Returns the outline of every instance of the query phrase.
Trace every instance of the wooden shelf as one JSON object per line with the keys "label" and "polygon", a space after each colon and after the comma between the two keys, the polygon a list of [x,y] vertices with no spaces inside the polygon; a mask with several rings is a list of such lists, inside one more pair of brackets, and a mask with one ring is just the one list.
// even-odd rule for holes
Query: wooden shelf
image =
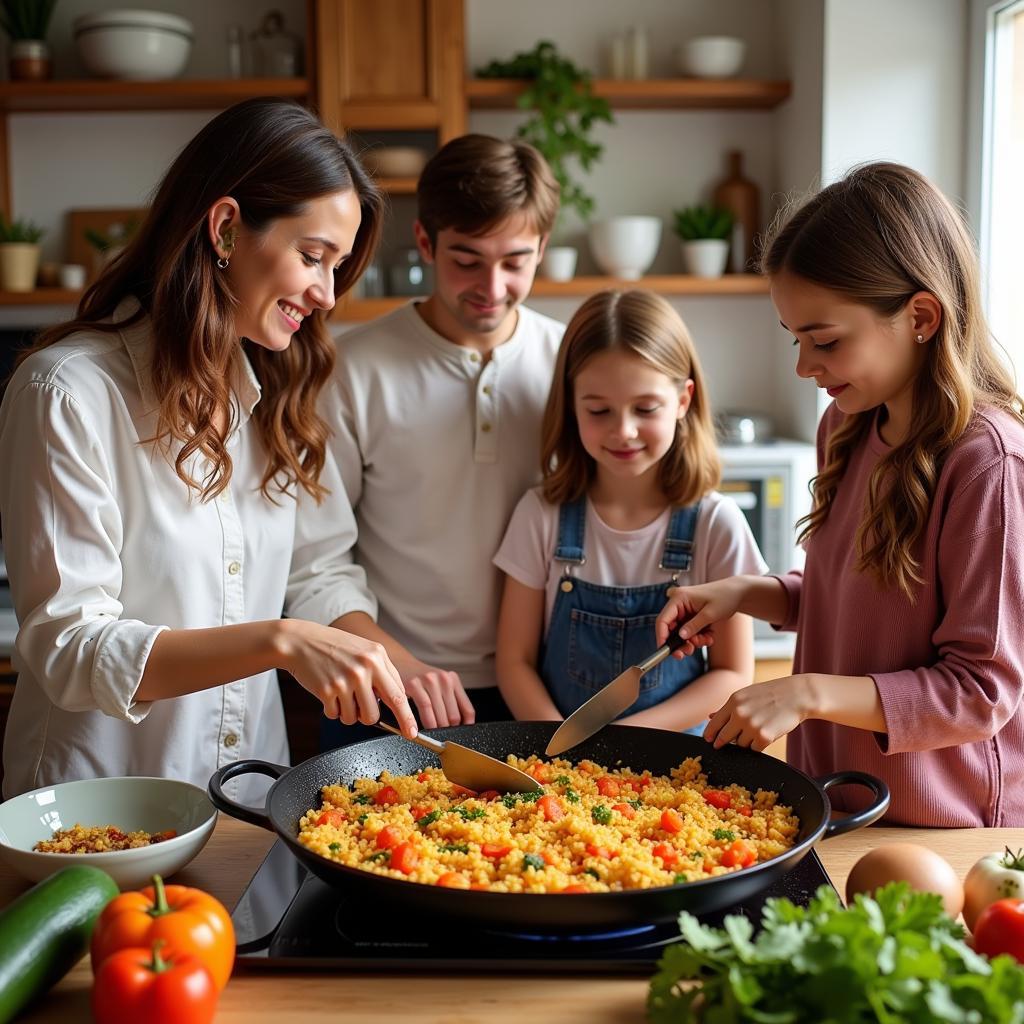
{"label": "wooden shelf", "polygon": [[29,292],[22,292],[0,291],[0,306],[70,305],[77,305],[83,290],[52,287],[47,288],[39,287]]}
{"label": "wooden shelf", "polygon": [[[789,81],[775,80],[674,78],[670,79],[630,80],[594,79],[594,94],[607,100],[614,109],[742,109],[761,110],[774,108],[789,97],[792,88]],[[470,109],[513,109],[526,83],[521,79],[467,79],[464,86]]]}
{"label": "wooden shelf", "polygon": [[246,98],[266,95],[303,99],[311,93],[310,82],[305,78],[260,78],[256,79],[143,81],[75,80],[58,80],[38,82],[0,81],[0,110],[7,112],[113,111],[192,109],[216,109],[229,106]]}
{"label": "wooden shelf", "polygon": [[[653,275],[633,282],[606,276],[577,277],[569,281],[559,282],[536,278],[529,296],[536,298],[583,298],[605,289],[639,287],[646,288],[664,296],[766,295],[769,290],[767,279],[755,274],[728,274],[716,279],[707,279],[686,275]],[[408,297],[383,297],[365,298],[353,297],[338,306],[331,319],[346,322],[362,322],[382,316],[409,302]]]}
{"label": "wooden shelf", "polygon": [[382,177],[376,179],[377,185],[384,191],[393,195],[415,195],[417,189],[418,177]]}

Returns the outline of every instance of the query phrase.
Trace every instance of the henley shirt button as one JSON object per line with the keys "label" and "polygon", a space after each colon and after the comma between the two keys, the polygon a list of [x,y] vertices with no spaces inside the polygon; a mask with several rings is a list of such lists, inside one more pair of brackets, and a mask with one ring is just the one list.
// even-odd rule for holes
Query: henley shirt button
{"label": "henley shirt button", "polygon": [[490,423],[485,422],[481,426],[481,430],[485,433],[490,432],[492,428]]}
{"label": "henley shirt button", "polygon": [[490,386],[484,386],[482,389],[482,393],[486,396],[490,395],[492,390]]}
{"label": "henley shirt button", "polygon": [[475,352],[470,352],[469,357],[470,361],[476,363],[480,361],[480,357],[479,353]]}
{"label": "henley shirt button", "polygon": [[241,570],[241,563],[237,561],[233,561],[229,563],[227,568],[229,575],[237,575]]}
{"label": "henley shirt button", "polygon": [[226,747],[232,748],[238,744],[238,735],[232,732],[225,735],[223,742]]}

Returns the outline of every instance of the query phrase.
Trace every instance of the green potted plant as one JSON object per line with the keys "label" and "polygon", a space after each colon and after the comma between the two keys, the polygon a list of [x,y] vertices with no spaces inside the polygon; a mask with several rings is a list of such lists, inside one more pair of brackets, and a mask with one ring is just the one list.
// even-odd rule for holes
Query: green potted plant
{"label": "green potted plant", "polygon": [[39,266],[40,250],[38,243],[45,231],[32,222],[18,219],[10,221],[0,213],[0,289],[7,291],[28,292],[34,289]]}
{"label": "green potted plant", "polygon": [[0,0],[0,26],[11,40],[9,52],[9,71],[11,80],[38,80],[50,78],[52,68],[49,48],[45,38],[56,0]]}
{"label": "green potted plant", "polygon": [[675,232],[682,242],[683,257],[688,273],[705,278],[719,277],[724,273],[734,221],[732,213],[726,209],[707,204],[690,206],[673,212]]}
{"label": "green potted plant", "polygon": [[[524,79],[529,82],[517,101],[518,108],[530,114],[517,130],[517,135],[534,146],[544,156],[561,188],[561,220],[570,210],[585,224],[594,210],[594,199],[577,180],[576,171],[588,172],[601,155],[604,147],[592,136],[596,122],[615,123],[608,102],[594,95],[591,75],[560,53],[553,42],[541,41],[530,51],[517,53],[508,61],[494,61],[476,72],[479,77]],[[550,278],[564,280],[573,277],[576,252],[572,247],[548,245],[542,270]]]}

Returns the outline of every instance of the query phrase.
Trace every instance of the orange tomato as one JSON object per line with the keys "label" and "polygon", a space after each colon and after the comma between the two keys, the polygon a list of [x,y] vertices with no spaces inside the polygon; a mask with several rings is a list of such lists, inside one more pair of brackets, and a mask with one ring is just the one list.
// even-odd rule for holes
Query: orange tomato
{"label": "orange tomato", "polygon": [[616,852],[606,847],[597,845],[589,842],[586,846],[586,852],[591,856],[603,859],[611,859],[616,856]]}
{"label": "orange tomato", "polygon": [[596,785],[598,790],[601,795],[614,797],[620,795],[620,784],[616,779],[606,776],[597,779]]}
{"label": "orange tomato", "polygon": [[510,853],[513,847],[507,845],[498,845],[484,842],[481,846],[481,854],[489,859],[498,860]]}
{"label": "orange tomato", "polygon": [[464,875],[458,872],[447,872],[439,876],[435,884],[439,886],[444,887],[463,889],[469,889],[471,884],[468,878]]}
{"label": "orange tomato", "polygon": [[317,826],[328,824],[336,826],[340,826],[347,821],[347,816],[339,809],[331,808],[321,812],[316,821]]}
{"label": "orange tomato", "polygon": [[551,795],[547,795],[537,800],[537,806],[541,811],[546,821],[557,821],[562,819],[565,815],[565,810],[563,804],[557,796]]}
{"label": "orange tomato", "polygon": [[612,809],[618,812],[626,818],[631,819],[635,818],[636,814],[636,809],[629,804],[621,803],[613,805]]}
{"label": "orange tomato", "polygon": [[732,842],[723,852],[719,863],[726,867],[747,867],[757,862],[757,854],[752,844],[742,839],[738,839]]}
{"label": "orange tomato", "polygon": [[707,789],[703,795],[705,801],[712,806],[721,809],[726,809],[731,807],[731,795],[725,792],[720,790]]}
{"label": "orange tomato", "polygon": [[378,850],[387,849],[392,849],[402,841],[403,835],[402,831],[396,826],[392,825],[386,825],[378,834],[376,840],[376,846]]}
{"label": "orange tomato", "polygon": [[662,862],[664,867],[668,869],[679,860],[679,855],[677,850],[667,843],[659,843],[653,847],[652,852],[653,856],[659,858]]}
{"label": "orange tomato", "polygon": [[91,940],[91,960],[94,972],[111,955],[125,948],[152,950],[155,942],[163,940],[166,950],[182,955],[191,954],[196,956],[208,967],[218,991],[223,989],[231,973],[235,952],[235,935],[230,917],[223,904],[202,890],[176,885],[165,886],[160,876],[154,876],[154,885],[139,891],[125,892],[108,903],[97,920]]}
{"label": "orange tomato", "polygon": [[661,825],[662,829],[673,834],[681,832],[684,826],[683,820],[677,811],[671,808],[664,810],[661,816]]}
{"label": "orange tomato", "polygon": [[452,785],[452,789],[455,795],[470,797],[476,797],[478,792],[454,783]]}
{"label": "orange tomato", "polygon": [[399,844],[392,849],[391,857],[389,863],[390,867],[405,874],[410,874],[418,863],[419,854],[415,847],[407,841]]}

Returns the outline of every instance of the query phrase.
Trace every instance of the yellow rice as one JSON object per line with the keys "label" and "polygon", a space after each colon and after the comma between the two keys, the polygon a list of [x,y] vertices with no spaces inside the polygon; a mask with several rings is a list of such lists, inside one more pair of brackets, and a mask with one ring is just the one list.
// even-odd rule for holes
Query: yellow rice
{"label": "yellow rice", "polygon": [[[547,821],[542,803],[515,795],[484,797],[457,791],[437,767],[413,775],[357,779],[352,786],[330,785],[322,788],[322,807],[308,811],[300,820],[298,838],[308,849],[341,864],[408,881],[485,889],[500,892],[604,892],[665,886],[729,873],[747,865],[735,863],[737,847],[760,863],[793,847],[800,823],[789,807],[777,804],[777,794],[763,789],[752,793],[739,785],[709,787],[698,757],[685,760],[668,777],[639,774],[625,767],[612,770],[585,760],[575,766],[562,758],[547,762],[510,756],[507,761],[539,777],[546,796],[555,797],[565,816]],[[409,869],[408,849],[398,858],[404,872],[391,867],[395,836],[415,850],[416,864]],[[680,831],[667,830],[662,813],[670,809],[678,813]],[[379,804],[374,799],[388,786],[397,792],[398,802]],[[706,794],[714,800],[732,805],[721,809],[709,803]]]}

